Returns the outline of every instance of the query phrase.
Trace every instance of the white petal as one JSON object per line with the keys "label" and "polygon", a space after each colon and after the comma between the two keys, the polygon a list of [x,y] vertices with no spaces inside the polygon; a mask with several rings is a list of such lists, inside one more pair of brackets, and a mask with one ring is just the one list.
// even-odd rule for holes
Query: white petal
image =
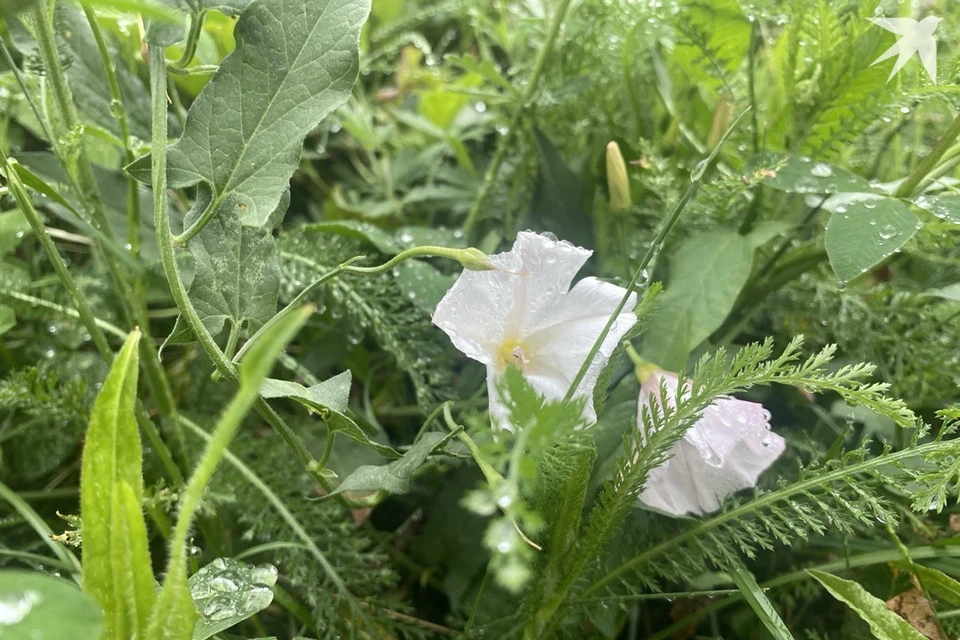
{"label": "white petal", "polygon": [[507,338],[519,338],[527,318],[538,316],[541,309],[562,293],[566,293],[574,276],[592,253],[567,242],[554,240],[532,232],[520,232],[510,251],[489,256],[498,270],[482,271],[464,271],[439,303],[433,315],[433,322],[449,336],[454,345],[469,357],[489,365],[495,362],[497,349]]}
{"label": "white petal", "polygon": [[[551,378],[551,383],[563,388],[560,394],[562,398],[625,292],[624,288],[592,278],[584,278],[567,293],[556,298],[539,316],[534,330],[523,340],[530,351],[527,375]],[[633,293],[606,337],[575,394],[586,399],[585,417],[589,423],[597,421],[592,398],[597,379],[612,352],[622,337],[637,321],[633,309],[636,303],[636,294]]]}
{"label": "white petal", "polygon": [[516,302],[507,323],[508,333],[515,336],[526,336],[541,323],[544,311],[553,304],[558,297],[567,293],[574,277],[593,252],[564,241],[553,240],[543,235],[526,231],[518,234],[516,241],[510,253],[519,260]]}
{"label": "white petal", "polygon": [[[672,457],[649,476],[639,501],[673,515],[709,513],[718,509],[723,499],[739,490],[755,486],[759,477],[785,450],[785,440],[769,430],[770,413],[759,404],[727,397],[718,399],[706,409],[703,416],[674,447]],[[654,381],[643,383],[639,400],[638,423],[645,405],[659,397]],[[676,375],[665,373],[651,377],[653,381],[663,379],[667,385],[668,402],[673,403],[677,387]]]}
{"label": "white petal", "polygon": [[451,288],[443,297],[434,312],[432,321],[448,335],[455,346],[469,357],[488,365],[494,364],[497,350],[506,337],[506,323],[516,303],[519,278],[516,274],[520,267],[520,260],[511,252],[490,256],[490,259],[500,270],[482,271],[464,270]]}

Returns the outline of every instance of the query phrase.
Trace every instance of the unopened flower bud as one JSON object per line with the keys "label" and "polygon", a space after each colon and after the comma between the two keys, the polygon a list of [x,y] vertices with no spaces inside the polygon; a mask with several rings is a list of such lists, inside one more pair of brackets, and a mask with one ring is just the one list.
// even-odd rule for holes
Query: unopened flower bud
{"label": "unopened flower bud", "polygon": [[625,211],[631,208],[631,197],[629,180],[625,163],[619,147],[615,141],[610,141],[606,149],[606,165],[608,186],[610,207],[612,211]]}
{"label": "unopened flower bud", "polygon": [[489,257],[477,248],[469,247],[458,252],[457,259],[465,269],[473,271],[485,271],[497,269]]}

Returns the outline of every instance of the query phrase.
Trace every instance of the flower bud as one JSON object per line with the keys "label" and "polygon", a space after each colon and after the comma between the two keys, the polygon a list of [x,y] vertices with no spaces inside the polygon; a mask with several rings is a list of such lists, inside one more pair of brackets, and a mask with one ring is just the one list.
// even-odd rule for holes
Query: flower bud
{"label": "flower bud", "polygon": [[610,141],[606,149],[606,165],[608,186],[610,207],[612,211],[625,211],[630,209],[631,203],[630,185],[626,165],[618,145],[615,141]]}
{"label": "flower bud", "polygon": [[457,259],[465,269],[473,271],[484,271],[497,269],[489,257],[477,248],[470,247],[457,252]]}

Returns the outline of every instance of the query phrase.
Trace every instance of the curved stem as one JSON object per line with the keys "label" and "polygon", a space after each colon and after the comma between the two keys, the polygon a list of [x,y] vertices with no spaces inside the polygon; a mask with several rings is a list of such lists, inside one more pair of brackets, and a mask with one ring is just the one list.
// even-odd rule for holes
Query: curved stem
{"label": "curved stem", "polygon": [[171,71],[175,68],[183,69],[189,65],[195,55],[205,16],[207,10],[203,10],[192,16],[191,21],[190,29],[188,33],[184,51],[181,58],[168,67]]}
{"label": "curved stem", "polygon": [[202,231],[204,227],[208,224],[217,210],[221,201],[220,195],[211,200],[210,204],[206,207],[197,220],[188,228],[184,230],[181,234],[173,236],[172,240],[175,245],[182,246]]}
{"label": "curved stem", "polygon": [[463,224],[463,230],[469,234],[476,222],[480,211],[496,179],[521,120],[527,108],[527,104],[533,96],[538,86],[548,58],[565,17],[571,0],[561,0],[536,58],[533,70],[524,89],[515,107],[507,129],[499,141],[497,149],[484,175],[484,180]]}
{"label": "curved stem", "polygon": [[[154,207],[154,220],[161,261],[172,295],[182,317],[212,361],[218,373],[235,384],[239,384],[239,377],[235,366],[222,352],[212,336],[206,328],[189,298],[175,258],[167,201],[166,160],[167,131],[166,104],[166,66],[161,46],[149,45],[149,61],[152,110],[152,176]],[[254,406],[258,412],[279,434],[300,462],[327,491],[332,489],[327,479],[321,475],[313,457],[300,438],[262,398],[257,398]]]}

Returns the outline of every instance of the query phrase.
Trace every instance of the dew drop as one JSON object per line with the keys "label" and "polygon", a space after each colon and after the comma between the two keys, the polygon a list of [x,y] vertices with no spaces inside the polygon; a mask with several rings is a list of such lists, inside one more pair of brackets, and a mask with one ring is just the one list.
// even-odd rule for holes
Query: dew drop
{"label": "dew drop", "polygon": [[822,178],[830,177],[833,173],[833,169],[828,164],[822,163],[816,163],[810,171],[811,175]]}
{"label": "dew drop", "polygon": [[892,224],[885,224],[880,228],[879,232],[879,236],[881,239],[888,240],[894,237],[897,232],[895,228]]}

